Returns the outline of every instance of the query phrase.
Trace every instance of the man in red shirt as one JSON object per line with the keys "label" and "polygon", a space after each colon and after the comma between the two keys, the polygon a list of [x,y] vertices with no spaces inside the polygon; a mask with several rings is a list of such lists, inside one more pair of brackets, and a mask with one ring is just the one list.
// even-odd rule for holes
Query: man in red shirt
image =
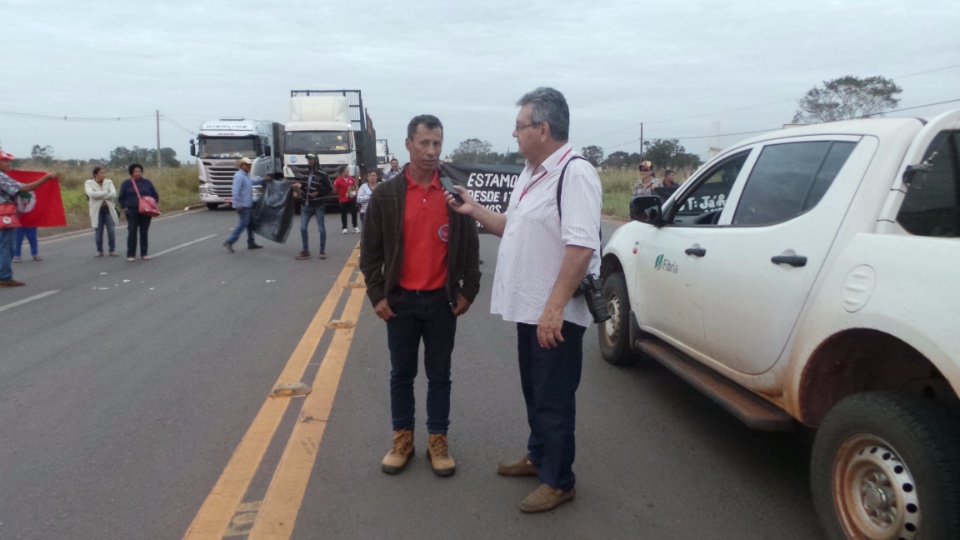
{"label": "man in red shirt", "polygon": [[348,174],[348,166],[344,165],[340,168],[339,175],[335,180],[334,187],[338,194],[338,199],[340,207],[342,225],[344,234],[348,233],[347,224],[347,213],[349,212],[352,218],[353,232],[358,234],[360,231],[357,226],[357,208],[356,199],[358,192],[358,187],[354,178]]}
{"label": "man in red shirt", "polygon": [[360,264],[367,286],[367,293],[377,315],[386,322],[391,364],[390,381],[393,446],[382,462],[382,471],[391,474],[401,473],[414,452],[414,380],[417,374],[420,343],[424,345],[424,370],[428,379],[427,411],[428,453],[434,473],[441,477],[455,473],[455,463],[448,450],[447,430],[449,425],[451,356],[453,351],[457,317],[466,312],[478,293],[480,280],[478,235],[475,220],[450,209],[446,204],[437,166],[442,149],[443,128],[438,118],[430,115],[414,117],[408,125],[406,147],[410,153],[410,162],[391,181],[382,183],[373,191],[366,215],[361,245]]}

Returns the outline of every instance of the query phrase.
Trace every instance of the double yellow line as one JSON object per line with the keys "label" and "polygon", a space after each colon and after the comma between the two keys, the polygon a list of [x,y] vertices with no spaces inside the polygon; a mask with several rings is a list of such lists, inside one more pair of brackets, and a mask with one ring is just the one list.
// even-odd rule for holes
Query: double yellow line
{"label": "double yellow line", "polygon": [[[267,398],[214,487],[207,497],[184,536],[185,540],[220,539],[226,536],[247,536],[251,539],[287,539],[291,536],[328,419],[354,333],[353,325],[345,324],[334,330],[333,338],[312,385],[313,391],[305,398],[300,416],[291,434],[263,501],[243,504],[243,499],[255,474],[260,467],[265,453],[290,403],[288,398]],[[362,277],[356,270],[359,252],[355,249],[288,361],[277,381],[277,385],[300,382],[318,346],[344,291],[351,290],[340,320],[356,322],[365,296]],[[236,525],[249,524],[251,520],[253,525],[248,533],[236,530]],[[238,523],[233,522],[235,517],[243,516]],[[349,281],[356,272],[356,282]]]}

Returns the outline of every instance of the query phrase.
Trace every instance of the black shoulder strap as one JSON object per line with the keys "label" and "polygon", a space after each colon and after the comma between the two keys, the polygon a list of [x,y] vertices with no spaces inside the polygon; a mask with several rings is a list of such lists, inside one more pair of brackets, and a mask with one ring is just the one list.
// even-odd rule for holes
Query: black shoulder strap
{"label": "black shoulder strap", "polygon": [[[557,200],[558,214],[562,223],[562,209],[561,202],[563,182],[566,170],[568,165],[573,161],[578,159],[587,161],[585,157],[579,156],[572,156],[567,162],[562,169],[560,177],[558,181],[557,190]],[[602,243],[602,228],[599,233]]]}
{"label": "black shoulder strap", "polygon": [[563,167],[561,173],[557,186],[557,191],[556,200],[557,198],[558,215],[562,221],[562,212],[561,201],[562,195],[563,183],[565,172],[567,168],[571,162],[578,159],[583,160],[587,160],[581,156],[572,156]]}

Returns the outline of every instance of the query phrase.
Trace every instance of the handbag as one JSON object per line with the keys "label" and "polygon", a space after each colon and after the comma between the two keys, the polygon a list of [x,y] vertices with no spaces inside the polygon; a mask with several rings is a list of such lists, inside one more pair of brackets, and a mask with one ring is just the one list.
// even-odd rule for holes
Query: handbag
{"label": "handbag", "polygon": [[21,223],[19,218],[19,214],[16,203],[12,202],[4,202],[0,204],[0,229],[11,229],[20,227]]}
{"label": "handbag", "polygon": [[161,213],[157,202],[155,198],[151,196],[141,196],[135,180],[131,179],[133,185],[138,197],[138,213],[153,217],[161,216]]}

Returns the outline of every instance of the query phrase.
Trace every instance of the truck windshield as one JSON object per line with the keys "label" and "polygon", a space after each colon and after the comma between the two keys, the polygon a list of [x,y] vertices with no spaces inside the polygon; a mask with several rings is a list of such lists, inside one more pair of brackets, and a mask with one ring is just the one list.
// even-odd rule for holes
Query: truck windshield
{"label": "truck windshield", "polygon": [[257,157],[257,152],[255,146],[255,139],[251,137],[221,138],[213,137],[202,137],[199,139],[200,147],[200,158],[225,159],[231,158],[236,159],[243,157],[253,158]]}
{"label": "truck windshield", "polygon": [[349,153],[351,149],[350,139],[350,132],[346,131],[331,132],[333,131],[313,132],[303,131],[305,132],[287,132],[285,142],[287,154],[297,154],[316,153],[320,154],[343,153]]}

